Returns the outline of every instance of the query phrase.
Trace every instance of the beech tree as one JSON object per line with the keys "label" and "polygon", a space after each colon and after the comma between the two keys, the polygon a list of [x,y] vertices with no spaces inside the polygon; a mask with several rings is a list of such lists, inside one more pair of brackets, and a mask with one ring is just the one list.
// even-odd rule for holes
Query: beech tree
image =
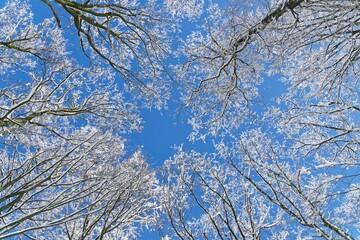
{"label": "beech tree", "polygon": [[226,129],[235,128],[252,116],[254,111],[252,107],[259,99],[259,87],[264,80],[264,74],[270,75],[281,74],[281,80],[292,86],[282,101],[288,105],[296,99],[314,99],[318,100],[331,96],[335,97],[328,102],[345,102],[341,98],[355,89],[348,89],[357,85],[356,81],[358,53],[358,2],[349,0],[341,2],[337,1],[271,1],[267,5],[257,4],[251,8],[251,1],[236,1],[226,9],[222,9],[215,4],[210,5],[203,27],[189,35],[180,50],[187,59],[186,63],[178,67],[180,76],[186,83],[187,89],[184,93],[184,103],[191,107],[194,117],[191,122],[195,132],[202,130],[200,135],[214,135]]}
{"label": "beech tree", "polygon": [[[185,87],[183,94],[184,105],[190,113],[189,121],[194,130],[190,137],[194,142],[198,139],[215,142],[215,153],[200,154],[195,151],[187,153],[182,150],[167,162],[164,181],[167,185],[164,206],[173,230],[173,235],[183,239],[286,239],[290,238],[307,239],[319,238],[330,239],[356,239],[359,235],[359,218],[356,213],[359,208],[359,148],[360,144],[359,125],[359,6],[359,1],[306,1],[287,0],[283,1],[234,1],[224,8],[211,3],[205,15],[205,24],[200,25],[200,29],[191,33],[179,49],[187,61],[176,67]],[[275,100],[263,99],[262,93],[270,84],[284,91]]]}
{"label": "beech tree", "polygon": [[[217,154],[201,154],[194,151],[187,153],[181,149],[176,155],[165,163],[165,175],[164,180],[167,184],[163,193],[163,203],[165,213],[168,217],[174,235],[181,239],[287,239],[291,238],[304,239],[322,238],[327,239],[355,239],[359,223],[358,210],[359,188],[357,184],[358,173],[349,172],[339,167],[322,167],[312,162],[305,162],[291,155],[293,152],[258,130],[253,130],[244,133],[239,137],[238,142],[230,144],[220,143],[216,145]],[[356,171],[356,167],[348,166],[349,171]]]}
{"label": "beech tree", "polygon": [[136,105],[123,97],[123,91],[117,87],[112,69],[96,64],[86,67],[71,58],[63,31],[55,20],[45,19],[38,24],[34,23],[30,7],[26,1],[10,1],[0,11],[0,66],[1,72],[0,117],[0,238],[59,239],[125,239],[137,237],[138,229],[154,222],[155,201],[158,190],[158,184],[154,173],[149,167],[140,151],[133,153],[126,153],[125,141],[121,135],[128,132],[140,130],[140,120]]}
{"label": "beech tree", "polygon": [[[58,0],[41,0],[44,4],[44,11],[48,8],[52,14],[58,27],[66,31],[70,30],[66,34],[78,37],[80,47],[77,51],[82,51],[87,58],[91,65],[96,67],[111,68],[119,75],[119,79],[126,82],[128,90],[138,92],[133,95],[146,100],[141,103],[148,106],[155,106],[160,109],[169,97],[167,93],[169,84],[162,81],[167,74],[164,64],[164,59],[170,51],[168,33],[172,27],[172,23],[165,19],[158,8],[158,3],[154,1],[143,2],[141,5],[136,1],[80,1]],[[30,51],[30,49],[19,47],[20,42],[4,41],[7,46],[23,51]]]}
{"label": "beech tree", "polygon": [[165,180],[167,184],[164,188],[163,192],[164,210],[169,220],[170,226],[174,231],[174,235],[181,239],[260,239],[263,235],[274,239],[287,237],[281,232],[283,225],[283,212],[276,208],[265,196],[259,195],[256,188],[247,179],[242,176],[243,171],[249,171],[248,166],[244,165],[239,173],[237,168],[217,160],[215,156],[202,154],[194,151],[187,153],[180,149],[179,152],[171,159],[165,163]]}

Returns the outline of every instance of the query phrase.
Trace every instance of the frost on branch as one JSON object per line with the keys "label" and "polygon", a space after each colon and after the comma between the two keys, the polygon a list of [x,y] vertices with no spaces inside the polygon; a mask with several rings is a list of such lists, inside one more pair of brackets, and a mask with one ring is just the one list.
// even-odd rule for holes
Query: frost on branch
{"label": "frost on branch", "polygon": [[164,171],[165,183],[163,202],[163,208],[171,224],[172,231],[174,236],[184,239],[202,239],[247,238],[258,239],[265,233],[270,235],[270,229],[276,231],[282,224],[282,212],[275,209],[264,196],[260,195],[254,187],[242,177],[236,169],[225,163],[221,163],[212,156],[208,157],[193,151],[194,152],[187,153],[179,149],[179,152],[171,159],[166,162]]}
{"label": "frost on branch", "polygon": [[114,81],[114,76],[111,70],[99,67],[86,68],[69,57],[62,32],[52,20],[45,20],[39,24],[33,24],[26,2],[17,2],[24,8],[20,8],[11,1],[0,10],[0,14],[14,14],[13,18],[1,18],[0,23],[5,26],[7,20],[12,28],[0,28],[3,33],[0,46],[1,89],[0,96],[0,238],[64,239],[123,238],[132,238],[138,234],[139,227],[153,224],[156,209],[155,200],[158,189],[157,179],[139,151],[132,154],[126,153],[126,144],[120,134],[141,130],[137,106],[132,102],[126,101],[123,92],[118,89]]}
{"label": "frost on branch", "polygon": [[148,108],[153,105],[157,108],[163,107],[168,99],[168,85],[164,80],[168,74],[166,70],[164,60],[171,51],[169,47],[170,39],[169,41],[168,33],[172,27],[170,21],[166,21],[158,7],[158,3],[154,1],[139,1],[135,0],[123,1],[116,0],[112,1],[101,0],[84,2],[80,1],[54,0],[42,0],[52,11],[60,26],[66,22],[62,16],[70,18],[73,24],[71,30],[72,34],[77,33],[81,49],[92,65],[113,69],[125,83],[129,91],[134,92],[134,97],[140,97],[144,98],[143,104],[147,103]]}
{"label": "frost on branch", "polygon": [[175,17],[185,17],[194,18],[199,17],[202,13],[203,12],[204,0],[165,0],[165,5],[167,9],[170,13],[172,15]]}
{"label": "frost on branch", "polygon": [[[170,222],[174,236],[181,238],[208,239],[222,239],[230,236],[234,238],[275,239],[273,238],[287,239],[291,238],[310,239],[317,236],[327,239],[338,237],[352,240],[357,228],[357,213],[349,208],[357,208],[359,190],[357,183],[359,178],[356,166],[339,166],[317,169],[317,161],[306,161],[295,153],[285,144],[277,142],[258,129],[244,132],[234,142],[228,143],[223,142],[216,144],[217,154],[201,154],[194,151],[186,153],[181,148],[177,154],[165,163],[163,208]],[[344,211],[345,216],[339,212]]]}
{"label": "frost on branch", "polygon": [[28,142],[17,142],[8,140],[7,144],[13,145],[1,150],[1,190],[2,194],[0,199],[1,211],[1,222],[0,237],[5,238],[19,236],[46,239],[65,239],[103,237],[116,238],[127,234],[136,235],[137,231],[136,223],[149,224],[154,220],[151,213],[155,208],[154,201],[157,185],[154,173],[150,172],[141,154],[136,153],[129,159],[124,158],[124,142],[109,133],[103,134],[95,129],[84,128],[76,132],[77,137],[82,140],[72,144],[66,141],[55,137],[45,140],[39,136],[32,136]]}
{"label": "frost on branch", "polygon": [[[195,130],[194,138],[222,134],[239,128],[241,124],[252,118],[258,102],[262,100],[258,90],[265,74],[284,76],[282,88],[289,87],[281,103],[309,104],[324,98],[331,96],[330,102],[336,102],[345,103],[358,108],[359,43],[359,29],[358,20],[359,10],[357,1],[347,0],[341,4],[337,1],[321,2],[315,1],[290,0],[286,1],[273,1],[268,5],[249,8],[241,7],[246,2],[238,1],[224,10],[215,5],[211,5],[207,12],[208,17],[199,30],[190,34],[180,50],[187,60],[183,65],[178,67],[179,78],[183,80],[186,89],[183,93],[183,102],[192,114],[190,118]],[[270,77],[267,81],[273,81]]]}

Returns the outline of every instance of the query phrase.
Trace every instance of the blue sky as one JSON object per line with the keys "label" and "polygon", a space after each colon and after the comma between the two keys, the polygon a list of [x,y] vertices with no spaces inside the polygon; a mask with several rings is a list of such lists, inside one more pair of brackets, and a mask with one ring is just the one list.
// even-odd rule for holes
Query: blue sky
{"label": "blue sky", "polygon": [[141,116],[144,121],[143,125],[144,129],[141,133],[134,133],[130,135],[130,141],[138,146],[142,146],[144,152],[148,159],[151,164],[160,164],[166,159],[174,153],[173,149],[171,148],[175,145],[179,145],[184,142],[185,142],[187,137],[191,130],[190,126],[185,123],[182,123],[178,121],[177,117],[172,114],[172,110],[165,110],[159,111],[155,110],[143,109],[141,112]]}
{"label": "blue sky", "polygon": [[142,132],[138,133],[132,133],[129,137],[130,145],[141,147],[145,155],[152,166],[159,166],[167,159],[175,153],[174,146],[178,146],[182,145],[185,150],[195,149],[200,152],[213,151],[213,147],[211,142],[205,142],[201,141],[191,142],[187,141],[188,136],[192,130],[191,126],[184,121],[184,116],[178,116],[175,112],[178,107],[176,104],[170,104],[170,109],[161,111],[145,109],[141,110],[141,116],[144,121],[143,126],[144,128]]}

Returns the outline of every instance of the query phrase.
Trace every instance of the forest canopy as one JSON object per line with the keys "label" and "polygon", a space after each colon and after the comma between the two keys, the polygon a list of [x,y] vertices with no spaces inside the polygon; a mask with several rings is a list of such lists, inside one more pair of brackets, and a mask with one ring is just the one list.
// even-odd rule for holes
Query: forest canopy
{"label": "forest canopy", "polygon": [[[360,77],[360,2],[356,0],[233,0],[229,1],[185,0],[13,0],[0,5],[0,239],[146,239],[154,235],[160,239],[355,239],[360,238]],[[154,164],[140,146],[128,139],[130,134],[143,131],[144,111],[164,111],[177,113],[192,130],[186,141],[174,148],[175,154]],[[212,146],[205,149],[197,147],[202,141]]]}

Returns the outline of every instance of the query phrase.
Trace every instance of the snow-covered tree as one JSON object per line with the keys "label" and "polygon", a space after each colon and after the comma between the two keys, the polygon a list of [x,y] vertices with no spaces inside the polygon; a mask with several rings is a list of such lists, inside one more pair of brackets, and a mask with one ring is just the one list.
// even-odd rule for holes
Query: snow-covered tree
{"label": "snow-covered tree", "polygon": [[[359,109],[360,3],[352,0],[340,1],[295,0],[253,1],[234,0],[225,8],[210,3],[205,16],[205,23],[187,37],[179,51],[186,60],[185,64],[177,66],[178,76],[183,81],[183,100],[190,113],[189,122],[193,127],[192,140],[201,139],[215,142],[215,154],[207,153],[207,158],[192,152],[186,154],[186,161],[182,150],[166,164],[174,167],[166,167],[166,171],[171,177],[165,181],[168,185],[166,197],[170,199],[164,205],[176,236],[185,239],[248,239],[265,238],[270,239],[287,238],[310,239],[316,238],[335,239],[356,239],[359,235],[359,219],[357,212],[359,208],[360,154]],[[253,226],[260,228],[267,215],[259,201],[270,209],[273,224],[256,235],[246,231],[246,227]],[[242,207],[251,207],[255,213],[253,224],[249,223],[238,230],[235,224],[238,218],[244,220]],[[217,203],[228,207],[236,198],[224,198],[225,192],[237,192],[241,200],[234,210],[223,207],[224,212],[216,210]],[[271,91],[268,86],[279,89],[282,94],[273,99],[264,99],[263,91]],[[249,194],[254,203],[244,201]],[[237,181],[230,180],[235,173]],[[193,206],[195,214],[189,211]]]}
{"label": "snow-covered tree", "polygon": [[159,188],[154,172],[150,169],[140,151],[131,154],[126,152],[126,141],[120,136],[128,132],[140,130],[140,120],[136,105],[129,100],[125,100],[123,92],[116,83],[112,68],[98,65],[87,67],[71,58],[64,33],[59,27],[55,20],[45,19],[39,23],[35,23],[30,7],[26,1],[8,1],[0,11],[0,79],[0,156],[0,238],[59,239],[127,239],[136,237],[140,227],[144,227],[154,222],[154,213],[157,207],[155,201]]}
{"label": "snow-covered tree", "polygon": [[[264,232],[273,237],[275,230],[281,230],[284,220],[282,217],[283,211],[276,208],[266,197],[259,194],[257,190],[247,179],[242,176],[242,172],[238,172],[236,168],[231,165],[222,163],[216,160],[216,156],[207,156],[194,151],[187,153],[180,149],[176,155],[165,163],[164,181],[166,185],[163,190],[163,199],[162,197],[164,211],[170,222],[169,227],[174,230],[174,236],[183,239],[260,239]],[[242,166],[237,166],[244,171],[249,171],[249,168],[239,162]]]}
{"label": "snow-covered tree", "polygon": [[168,92],[169,83],[163,81],[165,77],[169,76],[164,65],[164,59],[169,57],[171,40],[168,36],[168,32],[172,31],[173,23],[161,13],[160,2],[152,0],[148,1],[141,1],[135,0],[125,1],[115,0],[111,1],[105,0],[76,1],[62,0],[41,0],[49,9],[56,20],[58,26],[66,30],[70,24],[70,34],[74,37],[78,37],[80,49],[93,66],[102,66],[106,68],[110,67],[119,75],[122,82],[126,82],[128,90],[137,93],[133,95],[143,99],[142,105],[153,106],[160,108],[164,105],[170,96]]}
{"label": "snow-covered tree", "polygon": [[215,4],[210,5],[207,11],[205,22],[198,31],[195,31],[187,37],[180,50],[186,60],[185,64],[178,67],[178,76],[186,84],[183,98],[185,106],[189,106],[194,117],[190,122],[193,126],[198,138],[204,135],[216,135],[238,127],[242,123],[254,117],[254,105],[263,100],[259,88],[264,81],[265,76],[280,76],[288,89],[282,98],[282,103],[294,107],[301,103],[306,109],[316,104],[330,104],[332,109],[338,104],[338,108],[358,112],[357,102],[357,77],[359,73],[358,59],[359,55],[359,1],[348,0],[344,1],[306,1],[302,0],[270,1],[266,4],[255,1],[242,1],[238,0],[224,9]]}
{"label": "snow-covered tree", "polygon": [[201,154],[194,151],[187,153],[181,149],[176,155],[165,163],[164,172],[164,185],[162,201],[164,212],[170,224],[164,226],[172,229],[174,239],[311,239],[315,238],[334,239],[356,239],[359,227],[359,217],[357,211],[359,207],[359,200],[358,167],[353,165],[325,166],[319,165],[317,159],[303,159],[298,156],[294,156],[294,151],[258,130],[251,130],[242,134],[235,143],[227,144],[223,142],[216,145],[217,154]]}

